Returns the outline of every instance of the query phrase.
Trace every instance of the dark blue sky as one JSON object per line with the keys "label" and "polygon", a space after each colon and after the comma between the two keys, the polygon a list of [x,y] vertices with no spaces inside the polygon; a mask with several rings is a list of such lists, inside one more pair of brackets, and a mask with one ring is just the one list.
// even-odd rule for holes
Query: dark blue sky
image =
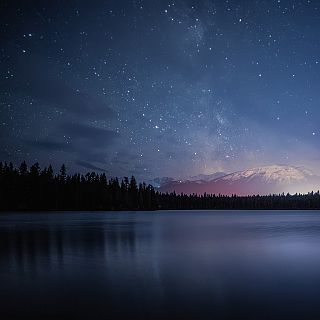
{"label": "dark blue sky", "polygon": [[320,147],[319,136],[320,104],[320,1],[159,1],[118,1],[109,1],[37,1],[2,1],[0,11],[1,41],[0,61],[1,87],[0,159],[18,163],[24,159],[31,163],[39,161],[42,166],[52,163],[56,168],[64,161],[70,171],[104,170],[110,175],[135,175],[140,178],[163,176],[180,177],[218,171],[228,172],[268,164],[303,165],[319,173]]}

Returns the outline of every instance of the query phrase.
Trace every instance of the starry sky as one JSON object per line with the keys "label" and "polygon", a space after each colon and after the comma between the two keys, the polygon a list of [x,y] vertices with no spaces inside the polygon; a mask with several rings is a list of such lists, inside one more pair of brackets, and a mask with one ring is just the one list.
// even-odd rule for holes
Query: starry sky
{"label": "starry sky", "polygon": [[0,8],[1,43],[0,48],[0,155],[1,161],[13,161],[16,165],[25,159],[29,164],[38,161],[43,167],[51,162],[56,170],[64,161],[69,171],[92,171],[105,172],[110,176],[134,175],[142,180],[161,176],[182,177],[219,171],[230,172],[263,165],[280,164],[304,166],[319,174],[320,142],[320,1],[271,1],[155,0],[93,1],[1,1]]}

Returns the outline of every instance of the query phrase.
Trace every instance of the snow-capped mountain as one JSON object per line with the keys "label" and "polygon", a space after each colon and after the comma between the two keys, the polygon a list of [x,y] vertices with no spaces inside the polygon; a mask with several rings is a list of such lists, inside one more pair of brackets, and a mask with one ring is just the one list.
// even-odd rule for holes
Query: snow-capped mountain
{"label": "snow-capped mountain", "polygon": [[305,168],[299,167],[280,165],[273,165],[254,168],[229,174],[224,174],[218,173],[218,177],[214,177],[215,174],[207,176],[203,175],[198,176],[199,178],[180,180],[174,180],[168,181],[160,186],[159,190],[163,192],[171,192],[191,194],[193,193],[202,194],[220,194],[229,195],[233,194],[242,195],[247,195],[260,194],[260,195],[286,192],[293,193],[305,193],[311,191],[317,191],[320,187],[320,178]]}
{"label": "snow-capped mountain", "polygon": [[162,187],[171,183],[179,183],[189,181],[193,181],[197,183],[201,183],[211,181],[221,177],[226,176],[226,173],[222,172],[215,172],[217,173],[209,174],[210,175],[201,174],[194,176],[188,177],[182,180],[176,180],[172,178],[168,177],[164,177],[160,178],[158,177],[154,179],[150,180],[146,180],[145,182],[147,185],[149,184],[153,186],[153,187],[157,189]]}
{"label": "snow-capped mountain", "polygon": [[205,175],[207,174],[201,174],[194,176],[189,177],[189,178],[183,180],[194,181],[211,181],[224,176],[227,174],[223,172],[216,172],[216,173]]}
{"label": "snow-capped mountain", "polygon": [[158,178],[160,177],[150,180],[144,181],[147,185],[151,185],[156,189],[168,184],[176,180],[172,179],[174,178],[166,177]]}
{"label": "snow-capped mountain", "polygon": [[244,171],[236,172],[231,174],[225,175],[222,179],[226,181],[236,181],[242,179],[251,179],[260,178],[267,182],[288,183],[296,181],[302,181],[309,178],[314,176],[312,172],[306,169],[300,167],[296,167],[280,165],[274,165],[270,166],[266,166],[250,169]]}

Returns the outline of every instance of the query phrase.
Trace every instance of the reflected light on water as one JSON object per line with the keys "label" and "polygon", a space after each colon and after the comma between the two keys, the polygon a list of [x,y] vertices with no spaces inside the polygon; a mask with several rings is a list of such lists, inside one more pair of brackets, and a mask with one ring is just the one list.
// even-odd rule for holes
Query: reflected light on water
{"label": "reflected light on water", "polygon": [[20,214],[8,213],[0,216],[0,275],[1,279],[0,304],[4,318],[73,318],[82,319],[103,317],[137,319],[173,318],[196,319],[315,319],[320,318],[320,216],[318,212],[195,212],[96,213],[66,213]]}

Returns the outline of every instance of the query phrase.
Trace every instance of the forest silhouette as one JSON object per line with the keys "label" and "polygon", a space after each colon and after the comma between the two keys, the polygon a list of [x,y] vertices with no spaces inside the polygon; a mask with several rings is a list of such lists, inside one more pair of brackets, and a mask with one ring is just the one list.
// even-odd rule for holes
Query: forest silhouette
{"label": "forest silhouette", "polygon": [[222,210],[226,209],[235,210],[287,210],[300,209],[311,210],[320,209],[320,196],[319,191],[306,194],[285,194],[242,196],[233,195],[229,196],[218,194],[193,195],[170,193],[161,193],[152,186],[137,182],[133,175],[130,179],[126,177],[120,180],[116,178],[107,178],[106,173],[98,174],[92,171],[85,174],[68,174],[64,163],[56,175],[51,165],[42,169],[38,162],[29,167],[24,160],[17,169],[12,163],[0,162],[0,192],[1,196],[0,207],[1,211],[32,210],[42,211],[51,210],[99,210],[104,211],[115,210],[194,210],[210,209]]}

